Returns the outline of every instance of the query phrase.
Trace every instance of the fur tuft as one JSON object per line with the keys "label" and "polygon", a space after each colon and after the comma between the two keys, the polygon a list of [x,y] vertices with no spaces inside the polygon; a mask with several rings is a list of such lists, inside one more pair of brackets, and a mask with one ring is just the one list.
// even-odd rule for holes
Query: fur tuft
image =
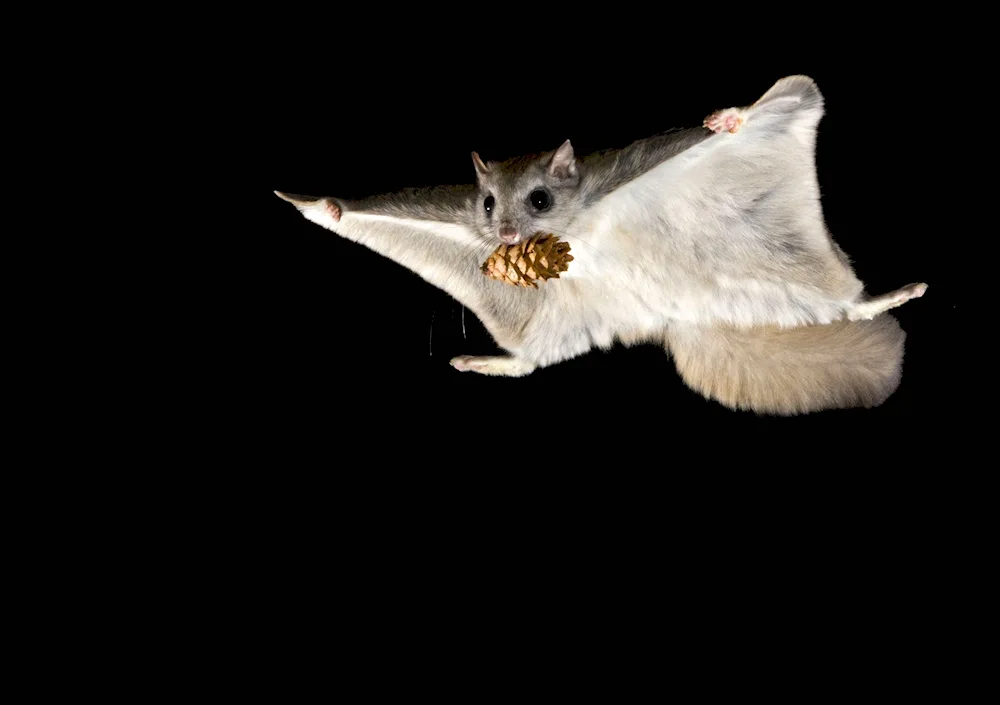
{"label": "fur tuft", "polygon": [[814,80],[807,76],[801,75],[796,75],[783,78],[776,82],[754,105],[760,107],[773,103],[790,102],[804,109],[823,107],[823,97]]}
{"label": "fur tuft", "polygon": [[830,324],[787,329],[773,328],[736,329],[728,327],[671,326],[666,341],[681,377],[690,388],[729,407],[767,414],[790,415],[835,408],[879,406],[896,390],[900,381],[905,334],[892,316],[884,314],[869,321],[840,321]]}

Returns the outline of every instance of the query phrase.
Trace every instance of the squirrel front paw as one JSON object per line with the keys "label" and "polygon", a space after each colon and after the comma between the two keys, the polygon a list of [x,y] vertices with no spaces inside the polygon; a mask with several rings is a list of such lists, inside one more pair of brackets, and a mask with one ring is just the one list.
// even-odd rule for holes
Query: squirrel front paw
{"label": "squirrel front paw", "polygon": [[730,108],[725,110],[719,111],[704,119],[703,126],[717,133],[725,130],[732,134],[736,134],[744,123],[744,117],[741,110],[734,108]]}
{"label": "squirrel front paw", "polygon": [[336,203],[334,199],[329,197],[323,198],[312,196],[294,194],[278,191],[273,192],[281,199],[293,204],[303,213],[309,212],[314,214],[322,210],[332,218],[334,222],[339,222],[342,216],[342,209],[340,205]]}

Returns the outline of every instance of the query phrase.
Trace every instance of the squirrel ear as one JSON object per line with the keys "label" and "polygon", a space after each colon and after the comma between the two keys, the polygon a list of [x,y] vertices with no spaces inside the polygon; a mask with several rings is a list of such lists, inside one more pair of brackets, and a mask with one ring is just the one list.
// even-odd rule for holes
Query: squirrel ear
{"label": "squirrel ear", "polygon": [[567,179],[576,176],[577,171],[574,152],[570,140],[566,140],[553,155],[548,166],[548,173],[556,178]]}
{"label": "squirrel ear", "polygon": [[473,151],[472,156],[473,161],[478,177],[483,177],[490,173],[490,169],[483,163],[477,152]]}

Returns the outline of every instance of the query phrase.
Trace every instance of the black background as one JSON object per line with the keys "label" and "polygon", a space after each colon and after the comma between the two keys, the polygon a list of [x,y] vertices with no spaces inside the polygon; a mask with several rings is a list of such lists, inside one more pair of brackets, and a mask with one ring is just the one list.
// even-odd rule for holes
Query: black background
{"label": "black background", "polygon": [[[786,613],[804,634],[840,637],[851,669],[869,643],[882,669],[891,635],[921,657],[905,675],[922,686],[941,666],[941,643],[953,644],[976,576],[975,537],[983,534],[976,469],[949,431],[965,412],[953,389],[978,390],[954,263],[980,231],[965,219],[970,175],[961,165],[964,103],[981,96],[958,91],[940,43],[948,28],[911,8],[880,20],[855,9],[800,8],[761,24],[759,6],[694,6],[695,17],[677,17],[673,6],[566,6],[557,9],[490,4],[432,8],[271,6],[264,22],[248,28],[236,14],[228,33],[243,40],[214,79],[218,98],[234,109],[205,135],[220,146],[236,142],[225,168],[194,175],[208,185],[207,205],[223,218],[224,261],[211,272],[222,291],[191,354],[202,374],[182,417],[201,410],[204,437],[223,446],[217,455],[191,455],[192,481],[179,486],[219,522],[221,540],[208,544],[207,562],[223,571],[244,557],[249,570],[225,601],[261,585],[261,599],[239,618],[257,631],[261,605],[307,626],[326,613],[361,617],[366,635],[383,640],[372,619],[405,626],[414,614],[460,614],[477,636],[490,610],[530,601],[545,609],[571,602],[570,591],[598,603],[587,614],[638,604],[657,615],[766,614],[770,626],[749,632],[756,645]],[[409,186],[472,182],[471,150],[491,159],[551,149],[570,137],[578,152],[617,147],[670,128],[696,125],[713,109],[751,103],[777,79],[796,72],[814,76],[828,101],[818,140],[819,178],[828,225],[872,293],[882,293],[917,280],[930,284],[927,295],[894,311],[908,335],[902,387],[878,409],[831,411],[788,419],[731,411],[686,389],[663,351],[653,346],[595,352],[515,380],[458,373],[447,364],[454,354],[493,354],[494,343],[469,311],[463,337],[460,305],[416,275],[305,220],[272,190],[352,198]],[[835,615],[839,630],[820,623],[823,614]],[[819,433],[780,433],[793,424]],[[740,430],[766,431],[747,440]]]}
{"label": "black background", "polygon": [[405,269],[304,219],[272,190],[352,198],[414,186],[473,182],[472,149],[488,160],[552,149],[570,137],[578,154],[620,146],[670,128],[696,125],[713,109],[751,103],[781,76],[803,72],[816,79],[826,98],[826,115],[820,125],[816,157],[827,224],[871,294],[883,293],[917,280],[929,283],[928,294],[893,311],[908,334],[902,387],[878,409],[822,412],[791,423],[867,422],[886,417],[931,418],[955,412],[949,371],[955,363],[961,306],[951,271],[956,238],[948,195],[962,175],[940,171],[941,117],[932,98],[948,87],[949,75],[933,56],[870,26],[832,43],[806,36],[724,40],[695,29],[666,29],[646,17],[537,17],[538,25],[518,19],[454,14],[377,17],[373,10],[338,11],[332,16],[277,18],[260,50],[265,57],[232,128],[255,127],[239,157],[254,181],[243,192],[253,200],[248,225],[225,240],[241,282],[228,291],[220,325],[237,345],[231,362],[250,362],[240,395],[266,412],[362,424],[377,418],[445,432],[469,430],[478,438],[503,429],[523,431],[542,421],[587,436],[614,428],[670,428],[669,422],[775,423],[774,419],[726,409],[685,388],[668,356],[655,345],[597,351],[515,380],[456,372],[447,362],[454,355],[499,352],[477,318],[457,302]]}

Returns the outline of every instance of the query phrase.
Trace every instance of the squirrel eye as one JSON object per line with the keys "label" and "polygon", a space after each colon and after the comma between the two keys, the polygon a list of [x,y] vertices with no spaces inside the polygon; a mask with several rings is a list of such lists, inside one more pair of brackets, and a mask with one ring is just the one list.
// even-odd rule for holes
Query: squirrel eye
{"label": "squirrel eye", "polygon": [[529,197],[532,205],[535,209],[541,211],[547,209],[550,205],[550,198],[547,192],[541,189],[537,189],[531,193]]}
{"label": "squirrel eye", "polygon": [[491,215],[495,202],[494,196],[490,196],[485,199],[484,204],[484,208],[487,214]]}

